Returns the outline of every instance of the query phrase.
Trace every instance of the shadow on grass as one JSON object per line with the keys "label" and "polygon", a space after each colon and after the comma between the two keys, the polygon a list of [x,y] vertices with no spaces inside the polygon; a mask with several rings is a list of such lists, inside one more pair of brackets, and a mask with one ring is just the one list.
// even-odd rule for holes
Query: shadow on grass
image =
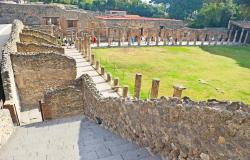
{"label": "shadow on grass", "polygon": [[250,69],[250,47],[248,46],[201,46],[203,47],[199,47],[203,50],[210,53],[211,54],[222,56],[224,56],[235,60],[239,66],[244,67]]}

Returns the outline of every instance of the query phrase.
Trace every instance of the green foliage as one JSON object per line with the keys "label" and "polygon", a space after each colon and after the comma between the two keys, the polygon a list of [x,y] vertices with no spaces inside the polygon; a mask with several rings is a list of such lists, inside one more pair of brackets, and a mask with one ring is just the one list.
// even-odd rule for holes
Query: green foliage
{"label": "green foliage", "polygon": [[228,23],[229,20],[235,15],[236,11],[236,7],[234,4],[226,3],[220,2],[222,3],[210,3],[203,6],[194,20],[191,24],[192,27],[202,28],[203,27],[226,27]]}
{"label": "green foliage", "polygon": [[169,15],[171,18],[180,19],[184,19],[192,17],[195,12],[195,11],[199,10],[202,6],[203,2],[203,0],[151,0],[151,2],[156,3],[165,4],[166,6],[170,6],[167,9],[167,11]]}
{"label": "green foliage", "polygon": [[165,8],[161,5],[156,5],[144,3],[142,1],[138,0],[134,0],[130,1],[126,0],[30,0],[34,2],[39,1],[41,1],[45,3],[56,3],[69,4],[78,5],[79,7],[80,8],[88,10],[98,11],[113,10],[125,10],[129,12],[127,13],[133,14],[137,14],[141,16],[156,17],[166,17],[166,13],[164,12]]}

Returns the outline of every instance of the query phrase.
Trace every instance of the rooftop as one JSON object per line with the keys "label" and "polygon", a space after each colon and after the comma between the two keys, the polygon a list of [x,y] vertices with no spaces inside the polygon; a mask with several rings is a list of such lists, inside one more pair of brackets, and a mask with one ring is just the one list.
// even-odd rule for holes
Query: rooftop
{"label": "rooftop", "polygon": [[106,15],[102,16],[96,16],[96,18],[107,20],[138,20],[153,21],[157,21],[168,20],[179,21],[175,19],[160,18],[156,18],[142,17],[138,15],[124,15],[120,16],[114,15]]}
{"label": "rooftop", "polygon": [[230,23],[231,23],[238,26],[246,29],[250,29],[250,21],[230,21]]}

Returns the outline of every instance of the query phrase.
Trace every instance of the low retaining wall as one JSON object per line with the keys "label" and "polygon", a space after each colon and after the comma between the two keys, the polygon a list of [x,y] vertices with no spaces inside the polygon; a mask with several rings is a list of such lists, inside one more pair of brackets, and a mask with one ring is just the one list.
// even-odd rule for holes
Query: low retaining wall
{"label": "low retaining wall", "polygon": [[14,126],[12,122],[11,115],[10,116],[9,110],[5,109],[0,109],[0,148],[6,143],[8,139],[14,131]]}
{"label": "low retaining wall", "polygon": [[50,45],[41,45],[43,44],[39,45],[34,43],[17,43],[17,51],[20,52],[33,52],[31,53],[37,52],[41,53],[46,52],[51,52],[55,53],[64,54],[65,52],[64,53],[64,48],[56,46]]}
{"label": "low retaining wall", "polygon": [[13,69],[15,77],[15,81],[19,94],[22,110],[28,110],[33,109],[38,107],[38,101],[43,98],[43,93],[47,90],[51,88],[53,89],[58,88],[62,86],[66,86],[70,84],[75,80],[76,76],[76,64],[75,60],[67,56],[53,53],[35,53],[31,54],[31,53],[27,54],[23,53],[24,54],[18,53],[20,54],[11,54],[11,60],[13,65]]}
{"label": "low retaining wall", "polygon": [[42,38],[46,39],[46,40],[51,42],[55,44],[57,44],[57,40],[56,37],[52,36],[49,34],[47,34],[43,32],[37,30],[29,29],[25,28],[27,29],[23,29],[22,32],[24,34],[28,35],[32,35]]}
{"label": "low retaining wall", "polygon": [[204,160],[231,159],[237,159],[246,160],[250,159],[250,107],[240,103],[234,103],[213,101],[207,102],[193,102],[187,98],[182,100],[174,98],[164,98],[146,101],[135,101],[116,98],[103,98],[96,88],[94,83],[89,75],[82,75],[82,88],[84,107],[84,114],[91,119],[95,120],[97,117],[102,120],[102,125],[123,136],[144,146],[149,146],[152,151],[161,153],[165,157],[172,159],[200,159]]}
{"label": "low retaining wall", "polygon": [[44,111],[44,115],[45,119],[51,119],[60,118],[78,115],[83,114],[83,106],[82,93],[80,88],[73,85],[64,88],[52,90],[47,91],[44,96],[44,102],[42,106]]}
{"label": "low retaining wall", "polygon": [[24,43],[35,43],[39,45],[43,44],[54,45],[55,45],[55,44],[43,38],[32,35],[29,35],[20,33],[20,41]]}

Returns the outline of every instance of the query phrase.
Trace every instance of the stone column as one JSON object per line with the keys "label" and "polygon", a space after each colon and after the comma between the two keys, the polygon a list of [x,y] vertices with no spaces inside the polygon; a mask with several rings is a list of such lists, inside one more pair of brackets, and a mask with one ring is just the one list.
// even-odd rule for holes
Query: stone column
{"label": "stone column", "polygon": [[220,44],[223,45],[224,43],[224,39],[225,41],[224,35],[222,33],[221,38]]}
{"label": "stone column", "polygon": [[156,46],[160,45],[159,44],[160,38],[159,37],[159,33],[160,32],[156,31]]}
{"label": "stone column", "polygon": [[112,78],[111,73],[107,73],[107,78],[106,82],[111,82]]}
{"label": "stone column", "polygon": [[87,37],[85,33],[84,36],[84,57],[87,57]]}
{"label": "stone column", "polygon": [[113,83],[113,84],[116,88],[119,84],[119,78],[117,77],[115,77]]}
{"label": "stone column", "polygon": [[118,44],[119,48],[121,45],[121,28],[119,28],[118,31],[118,37],[119,35]]}
{"label": "stone column", "polygon": [[190,31],[187,36],[187,46],[189,46],[190,38]]}
{"label": "stone column", "polygon": [[95,68],[98,72],[100,67],[100,62],[98,61],[96,61]]}
{"label": "stone column", "polygon": [[208,37],[208,45],[211,45],[211,34],[209,34]]}
{"label": "stone column", "polygon": [[92,52],[91,49],[91,36],[89,36],[88,39],[88,61],[92,60],[91,59]]}
{"label": "stone column", "polygon": [[105,72],[105,68],[103,67],[101,67],[101,75],[103,75],[104,77]]}
{"label": "stone column", "polygon": [[128,34],[128,46],[131,46],[131,29],[129,29]]}
{"label": "stone column", "polygon": [[170,45],[175,45],[175,36],[174,32],[176,31],[172,30],[171,33],[172,40],[172,44]]}
{"label": "stone column", "polygon": [[141,34],[137,35],[138,39],[137,42],[139,47],[141,44],[141,35],[139,35]]}
{"label": "stone column", "polygon": [[214,45],[217,45],[218,43],[218,37],[219,39],[218,34],[216,34],[215,37],[215,41]]}
{"label": "stone column", "polygon": [[109,27],[108,30],[108,47],[111,47],[111,32]]}
{"label": "stone column", "polygon": [[82,50],[82,44],[81,41],[82,43],[82,38],[79,38],[79,51],[81,54]]}
{"label": "stone column", "polygon": [[205,35],[203,34],[202,33],[201,40],[201,44],[203,47],[206,36],[206,33]]}
{"label": "stone column", "polygon": [[84,58],[84,51],[85,53],[84,46],[84,39],[83,36],[80,43],[81,43],[82,50],[81,48],[81,53],[83,56]]}
{"label": "stone column", "polygon": [[95,55],[93,54],[91,54],[91,65],[94,65],[95,61]]}
{"label": "stone column", "polygon": [[141,88],[142,74],[138,73],[137,73],[135,77],[135,81],[134,92],[134,98],[135,96],[138,100],[140,97]]}
{"label": "stone column", "polygon": [[238,31],[237,29],[234,35],[234,38],[233,43],[237,43],[236,42]]}
{"label": "stone column", "polygon": [[163,35],[164,44],[162,45],[166,46],[167,44],[167,39],[166,30],[164,30],[164,37]]}
{"label": "stone column", "polygon": [[244,44],[248,43],[247,42],[247,41],[249,34],[249,30],[248,30],[245,37]]}
{"label": "stone column", "polygon": [[151,92],[151,96],[149,97],[153,98],[157,98],[158,96],[159,87],[160,81],[159,79],[153,79],[152,82]]}
{"label": "stone column", "polygon": [[152,32],[148,31],[147,40],[147,46],[151,45],[150,44],[151,37],[151,33]]}
{"label": "stone column", "polygon": [[100,34],[100,29],[98,29],[97,42],[97,47],[100,47],[100,41],[101,35],[100,37],[101,32]]}
{"label": "stone column", "polygon": [[182,45],[183,37],[183,32],[180,32],[180,34],[179,45],[183,46]]}
{"label": "stone column", "polygon": [[232,29],[231,31],[230,29],[229,34],[227,41],[227,44],[229,44],[231,39],[232,33]]}
{"label": "stone column", "polygon": [[241,32],[240,38],[238,42],[239,43],[243,42],[242,41],[243,36],[245,29],[244,31],[244,27]]}
{"label": "stone column", "polygon": [[123,90],[122,94],[123,98],[129,97],[128,96],[128,86],[126,84],[124,87],[123,85]]}
{"label": "stone column", "polygon": [[196,37],[197,33],[195,31],[194,33],[194,45],[196,45],[197,39],[197,35]]}
{"label": "stone column", "polygon": [[75,43],[75,47],[78,51],[78,40],[76,38]]}
{"label": "stone column", "polygon": [[182,91],[186,89],[186,88],[182,86],[178,86],[177,85],[173,86],[174,90],[173,97],[176,97],[181,98],[182,94]]}

